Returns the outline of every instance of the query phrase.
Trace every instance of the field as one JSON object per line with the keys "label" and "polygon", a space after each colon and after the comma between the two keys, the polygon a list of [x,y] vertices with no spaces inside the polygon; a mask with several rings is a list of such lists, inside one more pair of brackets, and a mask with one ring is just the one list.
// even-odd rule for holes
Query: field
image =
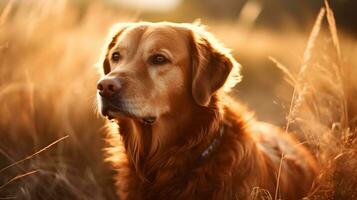
{"label": "field", "polygon": [[[0,199],[96,199],[117,199],[112,178],[114,172],[104,160],[105,120],[96,113],[96,84],[99,74],[95,66],[108,30],[115,22],[147,20],[154,21],[169,20],[178,22],[182,14],[178,11],[166,18],[149,12],[145,14],[113,6],[111,1],[53,1],[41,0],[13,1],[0,1]],[[260,4],[247,3],[238,20],[219,21],[213,17],[202,17],[201,22],[233,51],[235,57],[242,65],[243,80],[231,94],[256,113],[258,119],[273,123],[285,129],[288,134],[295,134],[312,150],[323,167],[307,199],[317,200],[328,199],[357,199],[357,105],[357,38],[346,32],[340,32],[334,18],[333,12],[326,2],[320,5],[321,9],[309,18],[305,29],[301,30],[292,22],[287,19],[285,28],[281,30],[267,27],[253,28],[257,13],[262,8]],[[275,194],[268,195],[258,189],[252,192],[252,199],[275,199]],[[181,9],[194,9],[183,6]]]}

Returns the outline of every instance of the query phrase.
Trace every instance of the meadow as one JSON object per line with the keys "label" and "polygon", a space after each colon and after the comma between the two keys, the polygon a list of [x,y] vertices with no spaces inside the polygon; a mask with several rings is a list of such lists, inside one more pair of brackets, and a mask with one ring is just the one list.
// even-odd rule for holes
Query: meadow
{"label": "meadow", "polygon": [[[117,199],[112,179],[114,172],[104,158],[106,128],[105,120],[96,113],[96,85],[99,75],[96,65],[108,30],[116,22],[147,20],[161,20],[150,14],[144,15],[100,1],[51,1],[43,0],[13,1],[0,1],[0,199],[82,199],[86,200]],[[232,95],[255,112],[258,119],[273,123],[285,129],[287,134],[295,134],[302,140],[301,144],[309,147],[323,167],[306,199],[316,200],[339,199],[357,199],[357,105],[357,38],[345,32],[340,32],[334,18],[333,11],[325,1],[321,6],[321,10],[313,16],[306,31],[301,31],[288,21],[286,30],[278,31],[269,28],[251,29],[254,23],[256,10],[262,8],[253,4],[237,22],[228,21],[224,22],[209,18],[201,18],[202,23],[233,51],[234,56],[242,65],[243,81],[232,91]],[[257,188],[252,191],[251,199],[277,199],[277,194],[267,194],[264,190]]]}

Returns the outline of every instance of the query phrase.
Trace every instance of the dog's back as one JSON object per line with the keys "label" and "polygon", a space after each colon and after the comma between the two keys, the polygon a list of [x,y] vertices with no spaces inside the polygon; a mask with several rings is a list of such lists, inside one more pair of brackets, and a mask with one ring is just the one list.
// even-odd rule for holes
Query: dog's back
{"label": "dog's back", "polygon": [[[247,178],[252,185],[249,186],[250,192],[258,192],[263,190],[268,191],[273,198],[276,194],[280,198],[290,200],[299,199],[306,195],[311,187],[313,181],[317,174],[318,166],[315,159],[307,149],[306,144],[299,142],[295,138],[291,133],[286,133],[281,129],[271,124],[257,121],[254,118],[246,109],[232,99],[224,95],[224,101],[226,105],[225,118],[229,121],[243,120],[243,133],[240,131],[235,134],[245,134],[245,137],[240,137],[240,143],[252,143],[252,145],[247,147],[251,149],[245,149],[246,156],[255,156],[249,160],[256,163],[246,166],[242,163],[236,170],[241,170],[240,167],[256,167],[250,170],[251,173]],[[260,188],[254,191],[250,190],[254,187]]]}
{"label": "dog's back", "polygon": [[304,144],[300,143],[291,136],[290,133],[285,133],[281,130],[273,125],[257,121],[252,130],[253,138],[256,142],[258,148],[264,155],[266,164],[271,168],[267,176],[271,178],[269,188],[274,191],[275,196],[277,186],[279,190],[278,193],[282,199],[294,199],[297,197],[301,197],[308,192],[311,187],[312,182],[316,175],[317,171],[317,166],[314,159],[304,146]]}

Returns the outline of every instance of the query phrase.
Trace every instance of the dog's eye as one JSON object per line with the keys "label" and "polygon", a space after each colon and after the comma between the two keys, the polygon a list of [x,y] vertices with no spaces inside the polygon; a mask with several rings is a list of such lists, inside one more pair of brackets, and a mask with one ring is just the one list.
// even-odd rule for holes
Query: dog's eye
{"label": "dog's eye", "polygon": [[149,59],[149,63],[153,65],[162,65],[167,63],[168,62],[170,61],[163,55],[161,54],[156,54],[152,56]]}
{"label": "dog's eye", "polygon": [[121,56],[119,52],[115,52],[113,53],[111,59],[112,57],[112,61],[116,62],[120,60]]}

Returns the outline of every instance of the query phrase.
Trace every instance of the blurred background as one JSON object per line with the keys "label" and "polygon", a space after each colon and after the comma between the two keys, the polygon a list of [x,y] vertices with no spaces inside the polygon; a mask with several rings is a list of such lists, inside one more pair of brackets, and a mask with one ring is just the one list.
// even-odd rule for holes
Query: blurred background
{"label": "blurred background", "polygon": [[[0,199],[117,199],[112,179],[113,171],[104,161],[103,154],[105,130],[104,120],[96,114],[96,85],[99,75],[95,66],[109,28],[116,22],[141,21],[154,21],[192,22],[199,20],[227,47],[232,49],[233,55],[242,66],[243,80],[231,94],[256,113],[257,118],[284,127],[286,123],[293,88],[285,81],[284,75],[268,57],[274,57],[293,72],[297,72],[301,66],[305,47],[315,20],[320,9],[325,3],[321,0],[198,0],[193,1],[185,0],[67,0],[0,0]],[[347,65],[356,67],[357,59],[357,0],[333,0],[329,4],[334,11],[344,61]],[[5,168],[11,164],[35,153],[58,139],[68,135],[59,142],[13,166]],[[328,32],[327,26],[323,26],[321,32]],[[329,42],[331,38],[321,38]]]}

